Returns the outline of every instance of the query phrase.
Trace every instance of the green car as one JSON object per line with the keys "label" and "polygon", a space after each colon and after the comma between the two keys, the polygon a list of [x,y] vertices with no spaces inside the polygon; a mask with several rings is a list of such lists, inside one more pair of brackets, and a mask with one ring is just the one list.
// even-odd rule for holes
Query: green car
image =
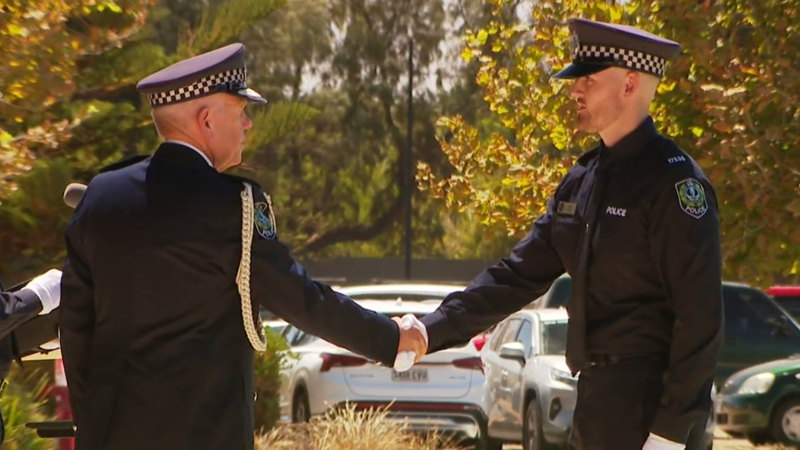
{"label": "green car", "polygon": [[754,444],[761,444],[772,440],[794,447],[800,447],[800,357],[791,357],[757,365],[737,372],[728,378],[716,400],[717,427],[735,437],[744,436]]}

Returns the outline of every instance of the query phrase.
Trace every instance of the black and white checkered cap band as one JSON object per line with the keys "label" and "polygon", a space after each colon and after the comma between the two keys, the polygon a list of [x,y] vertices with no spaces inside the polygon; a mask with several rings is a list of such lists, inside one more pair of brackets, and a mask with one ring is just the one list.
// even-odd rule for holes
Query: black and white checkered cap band
{"label": "black and white checkered cap band", "polygon": [[148,94],[149,101],[152,106],[157,106],[169,104],[186,100],[215,92],[234,92],[242,89],[246,89],[246,72],[244,68],[237,68],[204,77],[186,86],[167,91]]}
{"label": "black and white checkered cap band", "polygon": [[588,44],[580,44],[573,52],[572,56],[574,61],[579,63],[596,64],[612,64],[655,75],[662,78],[666,70],[667,60],[657,56],[638,51],[604,45]]}

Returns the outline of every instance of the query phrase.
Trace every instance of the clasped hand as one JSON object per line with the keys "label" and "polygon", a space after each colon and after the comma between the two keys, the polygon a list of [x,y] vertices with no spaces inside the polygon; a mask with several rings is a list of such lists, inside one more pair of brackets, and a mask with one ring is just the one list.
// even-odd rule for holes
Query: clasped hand
{"label": "clasped hand", "polygon": [[407,370],[427,353],[428,347],[428,340],[427,331],[424,325],[416,317],[411,314],[406,314],[402,318],[394,317],[391,319],[397,323],[399,331],[399,338],[397,356],[394,363],[394,369],[398,371],[403,371]]}

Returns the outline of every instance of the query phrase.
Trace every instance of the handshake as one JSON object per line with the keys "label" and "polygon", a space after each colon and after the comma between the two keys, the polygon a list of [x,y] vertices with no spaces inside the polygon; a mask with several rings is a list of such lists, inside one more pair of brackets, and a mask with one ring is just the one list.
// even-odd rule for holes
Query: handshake
{"label": "handshake", "polygon": [[399,332],[399,339],[397,355],[395,359],[393,367],[396,371],[401,372],[408,370],[427,353],[428,347],[428,337],[425,325],[412,314],[406,314],[402,318],[394,317],[391,319],[398,324]]}

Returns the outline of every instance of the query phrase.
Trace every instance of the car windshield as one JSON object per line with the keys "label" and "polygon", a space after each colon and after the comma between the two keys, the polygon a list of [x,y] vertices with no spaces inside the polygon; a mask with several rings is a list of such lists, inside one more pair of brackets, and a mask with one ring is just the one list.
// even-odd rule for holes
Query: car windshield
{"label": "car windshield", "polygon": [[542,354],[547,355],[564,355],[566,350],[567,322],[566,320],[562,321],[542,322]]}

